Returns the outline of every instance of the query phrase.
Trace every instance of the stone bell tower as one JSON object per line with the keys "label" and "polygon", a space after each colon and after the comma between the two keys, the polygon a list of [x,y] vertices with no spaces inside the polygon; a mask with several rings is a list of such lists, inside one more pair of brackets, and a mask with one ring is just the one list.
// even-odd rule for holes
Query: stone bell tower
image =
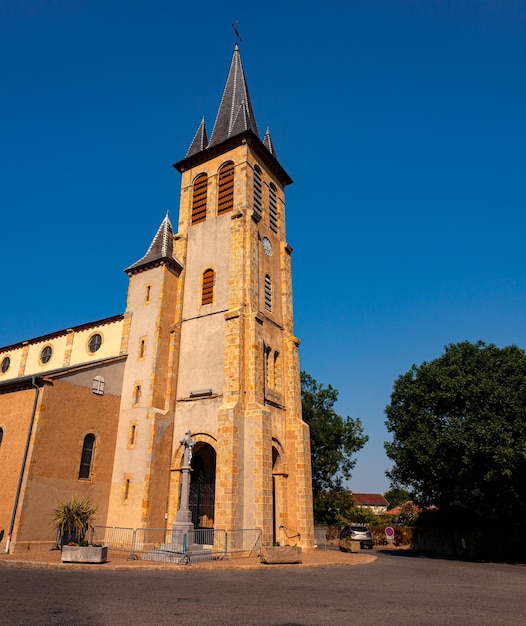
{"label": "stone bell tower", "polygon": [[290,247],[286,241],[284,188],[293,181],[278,161],[268,129],[261,141],[246,83],[239,50],[236,43],[216,120],[210,138],[202,121],[185,157],[173,166],[182,174],[179,221],[176,233],[166,216],[145,257],[127,269],[130,280],[127,313],[127,362],[124,380],[108,523],[136,527],[158,527],[175,523],[180,499],[184,449],[180,438],[189,431],[195,444],[191,462],[190,506],[193,526],[222,528],[226,530],[262,528],[264,546],[276,541],[313,547],[313,519],[309,428],[301,417],[299,342],[294,335],[293,320]]}
{"label": "stone bell tower", "polygon": [[300,376],[297,339],[294,335],[290,254],[292,250],[286,241],[284,188],[293,181],[278,162],[268,128],[261,141],[244,74],[239,49],[236,43],[217,117],[209,140],[203,119],[184,159],[173,166],[182,174],[179,224],[173,251],[184,267],[176,391],[170,518],[176,512],[182,450],[178,443],[182,433],[189,430],[196,441],[192,478],[195,490],[208,486],[214,505],[198,522],[221,528],[262,528],[264,544],[301,535],[300,544],[306,547],[313,545],[312,493],[309,428],[301,418]]}

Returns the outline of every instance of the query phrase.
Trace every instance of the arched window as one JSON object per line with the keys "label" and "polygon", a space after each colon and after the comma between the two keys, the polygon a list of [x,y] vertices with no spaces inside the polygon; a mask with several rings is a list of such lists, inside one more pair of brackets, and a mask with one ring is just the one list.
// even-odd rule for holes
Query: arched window
{"label": "arched window", "polygon": [[269,226],[272,231],[277,233],[278,227],[277,202],[277,191],[276,186],[272,183],[270,183],[269,188]]}
{"label": "arched window", "polygon": [[270,312],[272,311],[272,285],[270,276],[267,274],[265,277],[264,289],[265,309]]}
{"label": "arched window", "polygon": [[202,299],[201,304],[204,305],[212,304],[214,295],[215,274],[214,270],[209,268],[205,270],[203,274],[202,285]]}
{"label": "arched window", "polygon": [[232,210],[233,209],[234,187],[234,162],[227,162],[219,169],[218,184],[218,215],[221,215]]}
{"label": "arched window", "polygon": [[281,390],[282,385],[281,378],[281,360],[279,352],[275,351],[274,354],[274,388],[277,390]]}
{"label": "arched window", "polygon": [[6,373],[8,370],[10,366],[10,358],[11,357],[8,356],[4,357],[1,363],[1,371],[2,373]]}
{"label": "arched window", "polygon": [[91,475],[92,468],[93,454],[95,442],[95,436],[92,434],[85,435],[82,451],[79,472],[78,476],[79,480],[89,480]]}
{"label": "arched window", "polygon": [[262,173],[260,168],[255,164],[253,172],[253,209],[254,215],[257,219],[257,220],[261,219],[262,211]]}
{"label": "arched window", "polygon": [[191,221],[193,225],[206,220],[207,198],[207,194],[208,178],[206,174],[202,173],[195,178],[193,185],[192,210],[192,216]]}
{"label": "arched window", "polygon": [[270,346],[265,346],[264,353],[265,363],[264,361],[265,371],[265,388],[268,389],[273,387],[273,383],[272,376],[273,376],[271,359],[271,350]]}

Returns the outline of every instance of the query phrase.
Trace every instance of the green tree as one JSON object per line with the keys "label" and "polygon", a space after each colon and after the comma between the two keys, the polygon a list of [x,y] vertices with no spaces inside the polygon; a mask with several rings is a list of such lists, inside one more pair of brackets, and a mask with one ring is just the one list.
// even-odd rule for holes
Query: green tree
{"label": "green tree", "polygon": [[394,525],[399,526],[409,526],[407,527],[415,526],[419,516],[420,512],[418,506],[414,502],[410,501],[406,501],[401,505],[401,509],[399,513],[395,516],[393,521]]}
{"label": "green tree", "polygon": [[313,486],[314,496],[328,490],[341,492],[343,480],[348,480],[356,461],[352,456],[361,449],[368,440],[368,436],[364,434],[361,420],[357,418],[344,418],[337,414],[333,407],[338,397],[338,391],[331,386],[325,387],[314,380],[309,374],[301,372],[301,383],[302,411],[304,421],[309,425],[310,429]]}
{"label": "green tree", "polygon": [[344,491],[325,491],[320,493],[314,494],[314,518],[315,524],[331,526],[343,526],[354,520],[354,516],[356,509],[352,494],[349,490]]}
{"label": "green tree", "polygon": [[388,474],[394,487],[408,486],[420,503],[449,507],[461,506],[487,518],[498,516],[523,516],[526,511],[526,353],[515,345],[501,349],[491,344],[463,342],[448,345],[441,357],[412,368],[395,381],[390,405],[386,406],[387,428],[392,435],[392,441],[385,444],[387,455],[396,464]]}
{"label": "green tree", "polygon": [[403,504],[412,499],[410,492],[404,489],[399,488],[391,489],[384,494],[385,499],[388,501],[390,510],[391,509]]}

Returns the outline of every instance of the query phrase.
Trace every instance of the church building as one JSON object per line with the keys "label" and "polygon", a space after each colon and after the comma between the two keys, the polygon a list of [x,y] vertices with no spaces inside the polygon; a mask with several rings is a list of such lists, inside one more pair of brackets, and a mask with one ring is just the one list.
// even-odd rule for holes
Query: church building
{"label": "church building", "polygon": [[0,550],[24,549],[29,544],[53,545],[52,510],[73,496],[90,498],[97,508],[96,525],[132,528],[169,528],[175,523],[180,501],[185,432],[194,440],[190,478],[190,506],[193,526],[226,529],[262,529],[263,546],[285,541],[287,528],[298,534],[301,547],[314,547],[309,428],[302,420],[298,339],[294,336],[291,271],[291,248],[286,239],[284,190],[292,181],[278,160],[268,129],[261,140],[236,43],[215,123],[209,138],[202,120],[185,156],[173,166],[181,175],[179,219],[175,229],[166,214],[143,257],[126,269],[129,281],[125,313],[0,348]]}

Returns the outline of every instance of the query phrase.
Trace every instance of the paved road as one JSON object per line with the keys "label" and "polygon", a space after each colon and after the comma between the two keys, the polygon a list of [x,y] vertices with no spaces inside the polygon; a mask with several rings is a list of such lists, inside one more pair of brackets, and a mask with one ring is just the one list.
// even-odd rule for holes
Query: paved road
{"label": "paved road", "polygon": [[526,624],[526,566],[461,562],[412,556],[402,552],[380,553],[377,562],[366,565],[315,568],[213,571],[79,571],[0,568],[0,624],[23,625],[133,626],[151,624],[200,625],[287,626],[369,624],[446,624],[467,625]]}

